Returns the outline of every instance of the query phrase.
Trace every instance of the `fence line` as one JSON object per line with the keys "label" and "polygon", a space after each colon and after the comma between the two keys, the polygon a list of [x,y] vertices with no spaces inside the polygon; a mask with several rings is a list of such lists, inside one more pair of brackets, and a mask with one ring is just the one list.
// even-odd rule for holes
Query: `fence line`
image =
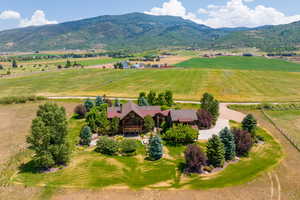
{"label": "fence line", "polygon": [[300,145],[298,144],[296,144],[298,143],[294,141],[293,137],[292,137],[279,127],[272,119],[265,111],[266,110],[262,109],[261,110],[264,115],[271,123],[275,128],[276,129],[291,143],[300,153]]}

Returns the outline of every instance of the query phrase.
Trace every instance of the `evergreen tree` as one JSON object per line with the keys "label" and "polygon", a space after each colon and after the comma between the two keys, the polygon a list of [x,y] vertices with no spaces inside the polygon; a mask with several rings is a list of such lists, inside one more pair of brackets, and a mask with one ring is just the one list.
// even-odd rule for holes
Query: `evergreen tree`
{"label": "evergreen tree", "polygon": [[0,64],[0,70],[3,70],[4,69],[3,65]]}
{"label": "evergreen tree", "polygon": [[105,103],[103,98],[99,96],[97,96],[95,102],[95,106],[100,106]]}
{"label": "evergreen tree", "polygon": [[164,93],[160,93],[159,92],[158,97],[156,101],[156,104],[159,105],[161,105],[162,106],[167,104],[165,98],[165,94]]}
{"label": "evergreen tree", "polygon": [[225,160],[229,161],[234,159],[236,155],[236,151],[235,140],[233,133],[226,127],[222,130],[221,130],[219,134],[222,142],[224,144],[225,154]]}
{"label": "evergreen tree", "polygon": [[119,99],[116,99],[114,105],[116,107],[120,107],[121,105],[121,103]]}
{"label": "evergreen tree", "polygon": [[67,128],[67,122],[65,109],[54,104],[47,103],[38,107],[37,116],[32,122],[31,133],[27,138],[27,142],[31,145],[28,147],[36,152],[34,158],[39,167],[45,169],[52,167],[56,165],[66,164],[69,160],[70,152],[70,147],[67,138],[68,133]]}
{"label": "evergreen tree", "polygon": [[83,145],[89,145],[91,143],[92,135],[90,127],[85,125],[81,130],[80,135],[80,144]]}
{"label": "evergreen tree", "polygon": [[156,93],[155,92],[151,90],[147,96],[148,103],[151,105],[155,105],[156,103]]}
{"label": "evergreen tree", "polygon": [[215,167],[223,167],[225,160],[225,154],[224,145],[221,140],[217,135],[212,135],[214,136],[210,139],[209,140],[207,144],[207,156],[209,164],[213,165]]}
{"label": "evergreen tree", "polygon": [[159,136],[156,135],[156,136],[151,137],[149,141],[149,158],[152,160],[157,160],[161,158],[162,158],[163,154],[163,147],[162,142]]}
{"label": "evergreen tree", "polygon": [[153,119],[150,115],[147,115],[144,119],[144,128],[146,132],[148,132],[152,131],[155,126],[155,123]]}
{"label": "evergreen tree", "polygon": [[255,139],[256,135],[255,133],[256,131],[257,125],[257,121],[253,116],[252,114],[248,114],[243,120],[242,122],[242,126],[243,130],[247,131],[247,132],[251,133],[253,139]]}
{"label": "evergreen tree", "polygon": [[219,116],[219,102],[215,99],[214,98],[211,94],[207,93],[205,93],[202,98],[201,101],[201,109],[203,109],[207,111],[212,115],[213,119],[213,123],[214,125]]}
{"label": "evergreen tree", "polygon": [[138,99],[138,105],[141,106],[149,106],[149,104],[146,98],[144,97],[142,97]]}
{"label": "evergreen tree", "polygon": [[173,98],[173,94],[172,91],[168,90],[165,92],[165,95],[166,105],[170,107],[174,104]]}
{"label": "evergreen tree", "polygon": [[18,66],[16,60],[13,60],[12,63],[12,68],[17,68]]}
{"label": "evergreen tree", "polygon": [[87,99],[86,101],[85,99],[84,105],[87,111],[89,112],[94,106],[93,102],[89,99]]}
{"label": "evergreen tree", "polygon": [[197,144],[189,144],[186,149],[184,153],[185,157],[186,163],[185,173],[201,173],[202,171],[202,166],[206,165],[207,160],[206,156]]}
{"label": "evergreen tree", "polygon": [[68,59],[65,66],[65,68],[70,68],[72,65],[70,61]]}

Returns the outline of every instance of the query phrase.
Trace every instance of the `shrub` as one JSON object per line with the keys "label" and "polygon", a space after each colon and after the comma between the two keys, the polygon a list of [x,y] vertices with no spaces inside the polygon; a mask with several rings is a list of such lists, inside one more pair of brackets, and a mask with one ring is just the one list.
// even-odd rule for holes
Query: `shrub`
{"label": "shrub", "polygon": [[110,155],[115,155],[118,151],[119,146],[117,141],[106,136],[101,136],[97,142],[97,145],[95,151],[103,154]]}
{"label": "shrub", "polygon": [[233,135],[234,133],[236,148],[236,152],[238,156],[248,156],[250,150],[253,144],[253,140],[251,134],[248,132],[244,130],[238,129],[234,128],[236,129],[232,129]]}
{"label": "shrub", "polygon": [[80,144],[83,145],[90,145],[92,137],[92,135],[91,130],[89,126],[85,126],[81,129],[80,136]]}
{"label": "shrub", "polygon": [[213,122],[213,118],[211,114],[207,111],[203,109],[201,109],[197,111],[198,121],[199,119],[199,125],[200,129],[210,129],[212,126]]}
{"label": "shrub", "polygon": [[243,120],[242,122],[242,126],[243,130],[247,131],[247,132],[251,133],[253,139],[255,139],[256,135],[255,133],[257,125],[257,121],[256,120],[253,116],[252,114],[248,114]]}
{"label": "shrub", "polygon": [[209,140],[207,144],[207,156],[209,164],[210,164],[215,167],[223,167],[225,160],[225,154],[224,145],[221,140],[219,136],[215,135],[212,135],[214,136],[210,139]]}
{"label": "shrub", "polygon": [[170,129],[165,132],[162,137],[167,143],[172,145],[185,144],[192,143],[198,138],[198,134],[197,130],[194,129],[187,125],[179,124],[177,125],[175,125]]}
{"label": "shrub", "polygon": [[148,152],[150,160],[156,160],[160,159],[163,155],[163,147],[162,142],[160,137],[156,135],[156,136],[151,137],[149,141],[149,148],[148,146],[149,151]]}
{"label": "shrub", "polygon": [[171,109],[170,108],[170,107],[166,105],[162,105],[164,106],[161,106],[161,110],[163,111]]}
{"label": "shrub", "polygon": [[191,145],[188,145],[184,153],[185,157],[186,164],[185,173],[201,173],[202,171],[202,169],[201,168],[206,165],[207,159],[205,155],[201,150],[198,145],[194,144],[189,144]]}
{"label": "shrub", "polygon": [[144,128],[145,132],[149,132],[152,131],[155,126],[155,123],[153,119],[150,115],[147,115],[144,119]]}
{"label": "shrub", "polygon": [[74,113],[78,115],[76,116],[79,118],[84,118],[87,112],[86,107],[84,105],[80,104],[76,106],[74,110]]}
{"label": "shrub", "polygon": [[231,132],[227,127],[222,130],[221,130],[219,134],[222,142],[224,144],[225,152],[225,160],[233,160],[235,158],[236,154],[236,149],[234,136],[232,132]]}
{"label": "shrub", "polygon": [[120,150],[122,154],[128,155],[132,155],[136,152],[138,145],[137,147],[137,142],[138,141],[129,139],[125,139],[121,141],[120,144]]}

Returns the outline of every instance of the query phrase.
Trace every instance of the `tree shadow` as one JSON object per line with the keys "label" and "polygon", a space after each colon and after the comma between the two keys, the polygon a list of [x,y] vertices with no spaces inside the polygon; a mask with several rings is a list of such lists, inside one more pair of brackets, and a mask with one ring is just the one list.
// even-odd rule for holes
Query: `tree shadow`
{"label": "tree shadow", "polygon": [[34,174],[41,173],[45,170],[43,170],[39,167],[37,165],[35,161],[33,160],[30,161],[26,163],[21,164],[19,167],[20,173],[32,173]]}
{"label": "tree shadow", "polygon": [[182,173],[184,173],[186,167],[186,163],[182,162],[179,162],[177,166],[178,170]]}

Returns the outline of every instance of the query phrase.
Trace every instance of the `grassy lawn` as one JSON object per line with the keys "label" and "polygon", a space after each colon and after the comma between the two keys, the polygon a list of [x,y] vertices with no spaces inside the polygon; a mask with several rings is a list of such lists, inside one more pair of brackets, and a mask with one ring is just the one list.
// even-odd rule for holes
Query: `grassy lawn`
{"label": "grassy lawn", "polygon": [[278,126],[282,129],[292,138],[293,138],[294,142],[300,145],[300,111],[298,110],[288,110],[286,111],[266,111],[267,113]]}
{"label": "grassy lawn", "polygon": [[275,71],[296,72],[300,72],[300,65],[295,63],[290,62],[278,59],[270,59],[263,57],[251,57],[231,56],[224,57],[208,58],[193,58],[187,61],[175,65],[179,67],[195,68],[199,68],[220,69],[224,69],[245,70],[254,70]]}
{"label": "grassy lawn", "polygon": [[[149,161],[145,160],[145,148],[140,144],[138,154],[132,157],[114,156],[106,156],[95,152],[90,148],[85,149],[77,147],[72,156],[71,161],[68,166],[58,171],[50,173],[38,173],[33,170],[30,158],[27,163],[20,167],[19,173],[14,177],[13,182],[21,183],[27,186],[41,186],[59,188],[63,187],[70,188],[89,188],[91,189],[109,187],[122,187],[134,189],[151,188],[161,189],[176,188],[204,189],[213,188],[226,187],[224,186],[243,184],[253,179],[266,170],[277,164],[282,156],[281,146],[264,130],[260,129],[258,134],[264,136],[266,143],[263,145],[255,146],[248,158],[242,158],[239,162],[230,165],[224,170],[219,173],[208,176],[202,175],[200,176],[196,175],[188,176],[182,175],[178,169],[181,167],[184,161],[183,156],[184,146],[167,146],[166,155],[161,159],[157,161]],[[77,135],[83,123],[83,120],[70,120],[70,140],[74,144],[77,139]],[[198,145],[203,147],[203,143]]]}
{"label": "grassy lawn", "polygon": [[290,72],[268,71],[268,77],[265,71],[229,70],[195,69],[185,69],[177,68],[175,69],[160,69],[138,70],[124,70],[78,69],[55,72],[51,72],[7,79],[0,79],[0,97],[15,95],[27,95],[31,94],[46,95],[84,96],[93,95],[93,96],[105,94],[109,96],[124,97],[137,97],[139,92],[152,89],[158,92],[168,89],[172,90],[176,99],[190,100],[194,100],[198,101],[204,92],[210,92],[217,98],[222,101],[236,102],[247,101],[270,101],[274,102],[285,101],[300,101],[300,73]]}

